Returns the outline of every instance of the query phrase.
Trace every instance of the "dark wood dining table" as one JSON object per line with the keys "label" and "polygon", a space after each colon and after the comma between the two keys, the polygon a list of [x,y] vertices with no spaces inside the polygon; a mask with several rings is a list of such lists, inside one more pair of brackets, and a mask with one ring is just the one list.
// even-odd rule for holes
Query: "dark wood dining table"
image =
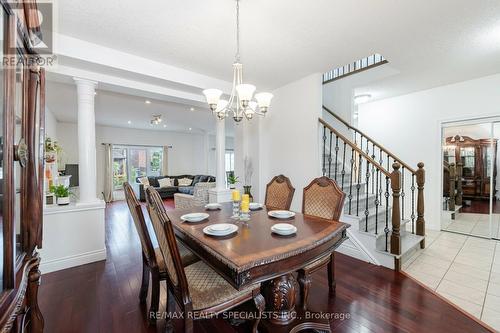
{"label": "dark wood dining table", "polygon": [[[295,308],[298,285],[293,273],[299,269],[331,253],[347,238],[346,234],[347,224],[323,219],[298,213],[292,218],[284,220],[270,217],[266,208],[250,212],[250,221],[244,222],[232,219],[232,203],[223,203],[221,210],[209,211],[202,207],[194,207],[186,209],[176,209],[166,212],[172,222],[177,238],[205,262],[215,270],[237,289],[256,283],[262,283],[262,293],[266,300],[266,310],[274,314],[264,321],[263,326],[273,326],[272,332],[295,332],[307,328],[330,331],[328,320],[309,320],[297,314],[301,311]],[[214,223],[230,223],[238,226],[238,231],[228,236],[216,237],[205,235],[202,228]],[[291,223],[297,228],[297,232],[290,236],[282,236],[272,233],[270,228],[274,223]],[[209,214],[209,219],[196,223],[183,222],[180,217],[186,213],[205,212]]]}

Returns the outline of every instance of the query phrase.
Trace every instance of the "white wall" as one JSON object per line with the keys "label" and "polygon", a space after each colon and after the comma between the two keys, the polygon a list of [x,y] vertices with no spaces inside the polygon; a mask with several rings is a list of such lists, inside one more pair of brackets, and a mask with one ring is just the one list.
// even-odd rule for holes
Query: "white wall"
{"label": "white wall", "polygon": [[441,189],[441,122],[491,116],[500,116],[500,74],[477,79],[369,103],[359,105],[359,127],[407,163],[415,167],[420,160],[425,163],[426,176],[425,193],[425,215],[427,227],[431,229],[440,229]]}
{"label": "white wall", "polygon": [[45,110],[45,136],[53,139],[57,139],[57,121],[55,117],[51,111],[47,108]]}
{"label": "white wall", "polygon": [[[96,126],[96,132],[97,154],[97,189],[99,194],[103,191],[104,171],[104,148],[101,143],[149,145],[158,146],[173,145],[169,152],[169,174],[173,175],[184,174],[203,174],[207,173],[207,168],[205,158],[205,137],[203,134],[162,131],[150,131],[124,128],[101,126]],[[62,160],[64,164],[69,163],[78,163],[77,125],[72,123],[63,123],[59,122],[57,126],[58,137],[59,141],[63,148],[64,152]],[[228,148],[233,147],[232,138],[228,138],[227,143]],[[61,170],[65,166],[60,166]]]}
{"label": "white wall", "polygon": [[319,132],[318,119],[321,115],[322,105],[322,81],[321,74],[313,74],[279,88],[275,90],[271,108],[265,118],[260,121],[259,139],[260,161],[260,190],[260,198],[264,199],[265,184],[278,174],[283,174],[289,177],[296,190],[291,209],[301,211],[302,190],[312,179],[320,175]]}

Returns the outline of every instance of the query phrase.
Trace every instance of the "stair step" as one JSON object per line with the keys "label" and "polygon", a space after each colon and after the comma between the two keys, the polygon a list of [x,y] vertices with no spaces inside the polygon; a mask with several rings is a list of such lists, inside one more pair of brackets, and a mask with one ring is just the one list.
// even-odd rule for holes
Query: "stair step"
{"label": "stair step", "polygon": [[[363,193],[362,195],[360,192],[359,203],[359,209],[360,215],[364,216],[364,212],[366,208],[366,199],[368,195],[368,208],[374,208],[376,204],[375,201],[377,197],[377,195],[373,193],[371,193],[367,195]],[[351,205],[351,215],[355,215],[356,209],[358,205],[358,203],[356,195],[353,195],[353,197],[350,203]],[[345,201],[344,210],[344,211],[347,215],[349,212],[349,201],[348,196]]]}
{"label": "stair step", "polygon": [[[413,249],[420,244],[420,242],[426,237],[417,235],[410,233],[401,234],[401,255],[395,255],[385,251],[385,237],[378,239],[382,241],[377,241],[376,250],[378,252],[387,254],[393,256],[397,258],[401,258],[403,256],[409,251]],[[390,236],[387,239],[387,247],[390,251]]]}

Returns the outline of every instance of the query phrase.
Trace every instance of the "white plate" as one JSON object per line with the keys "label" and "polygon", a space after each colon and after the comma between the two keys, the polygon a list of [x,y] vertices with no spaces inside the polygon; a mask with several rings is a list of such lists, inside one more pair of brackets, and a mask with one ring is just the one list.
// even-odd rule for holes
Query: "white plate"
{"label": "white plate", "polygon": [[215,232],[223,232],[228,230],[231,229],[231,224],[226,223],[223,223],[219,224],[214,224],[207,227],[208,230]]}
{"label": "white plate", "polygon": [[293,225],[286,223],[276,223],[278,224],[274,224],[272,227],[277,230],[288,231],[293,230],[295,227]]}
{"label": "white plate", "polygon": [[239,227],[233,224],[226,224],[230,227],[224,231],[214,231],[210,228],[214,226],[215,225],[205,227],[203,230],[204,233],[211,236],[226,236],[231,234],[237,231]]}
{"label": "white plate", "polygon": [[188,222],[199,222],[204,220],[208,218],[209,216],[209,214],[205,213],[189,213],[191,214],[186,214],[180,217],[181,219],[182,220]]}
{"label": "white plate", "polygon": [[217,203],[210,203],[203,206],[208,210],[216,210],[221,209],[221,204]]}
{"label": "white plate", "polygon": [[249,209],[252,210],[257,210],[262,208],[263,206],[262,204],[253,202],[251,203],[249,203]]}
{"label": "white plate", "polygon": [[290,211],[278,210],[268,211],[268,215],[275,218],[283,219],[287,219],[295,216],[295,213]]}
{"label": "white plate", "polygon": [[[291,225],[285,229],[281,229],[279,225],[283,225],[281,224],[276,224],[271,227],[271,231],[277,234],[285,236],[291,235],[297,232],[297,228],[295,226]],[[279,227],[276,227],[277,226]]]}

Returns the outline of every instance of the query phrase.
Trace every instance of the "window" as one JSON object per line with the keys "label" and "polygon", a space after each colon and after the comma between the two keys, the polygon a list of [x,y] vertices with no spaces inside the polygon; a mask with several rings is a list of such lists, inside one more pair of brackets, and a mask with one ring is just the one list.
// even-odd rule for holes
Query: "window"
{"label": "window", "polygon": [[231,171],[234,172],[234,151],[232,150],[226,150],[225,155],[225,163],[226,173]]}
{"label": "window", "polygon": [[136,183],[136,178],[148,176],[160,176],[162,167],[163,151],[163,147],[131,146],[120,145],[113,148],[113,182],[115,190],[121,189],[124,182]]}

